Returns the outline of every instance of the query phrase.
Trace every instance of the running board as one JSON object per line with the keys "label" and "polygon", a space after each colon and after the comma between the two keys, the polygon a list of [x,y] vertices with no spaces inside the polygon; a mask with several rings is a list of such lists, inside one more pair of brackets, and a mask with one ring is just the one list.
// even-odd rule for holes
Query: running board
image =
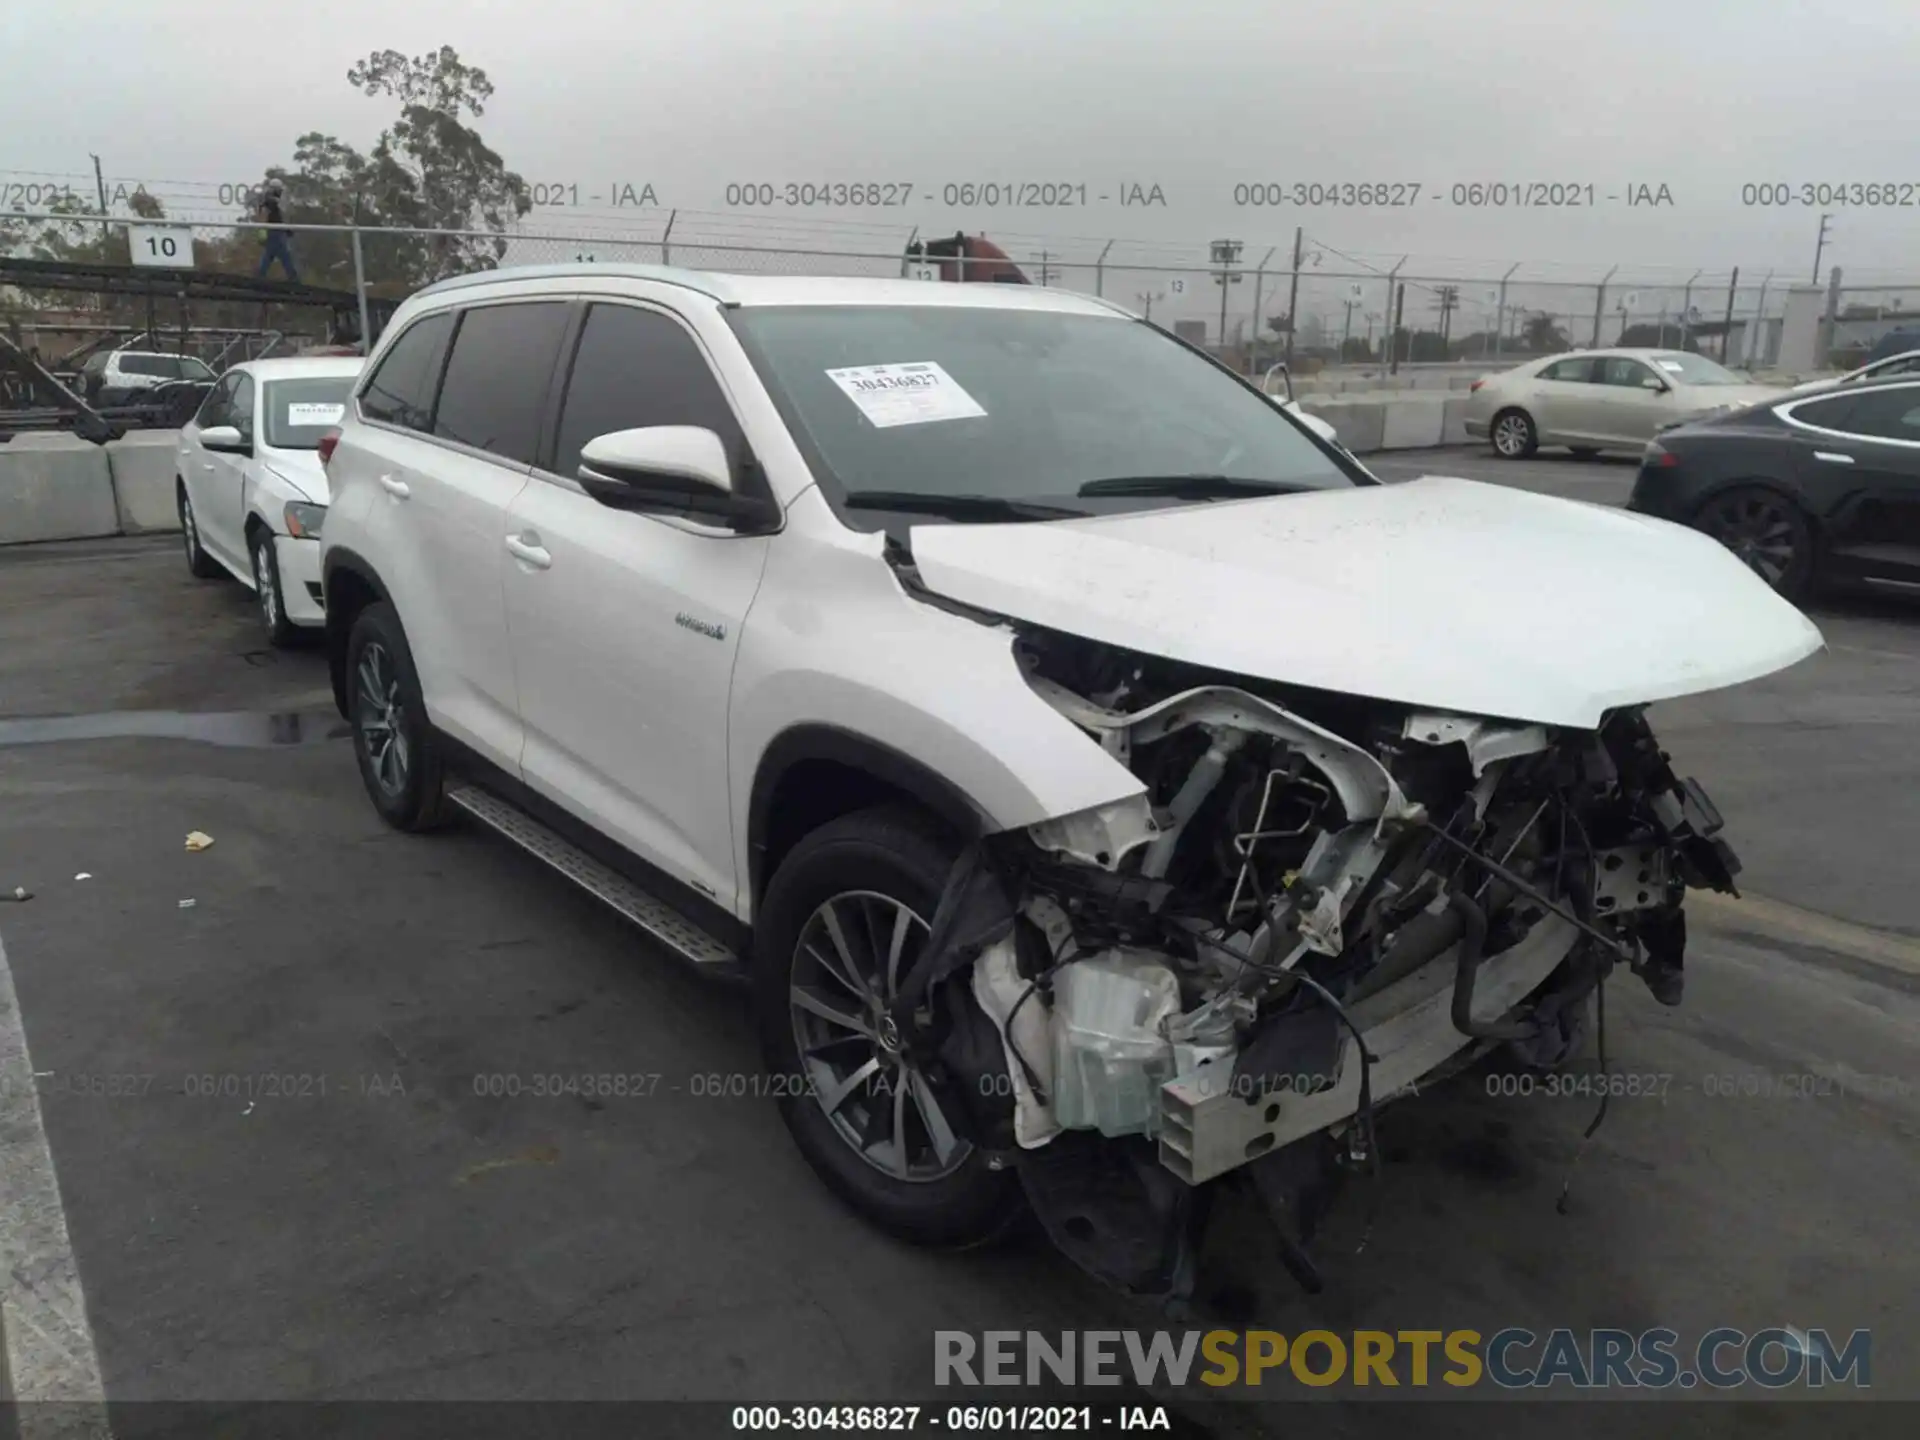
{"label": "running board", "polygon": [[598,861],[517,806],[491,792],[470,783],[448,789],[446,800],[543,862],[616,911],[702,973],[733,977],[741,972],[740,956],[727,944],[672,905]]}

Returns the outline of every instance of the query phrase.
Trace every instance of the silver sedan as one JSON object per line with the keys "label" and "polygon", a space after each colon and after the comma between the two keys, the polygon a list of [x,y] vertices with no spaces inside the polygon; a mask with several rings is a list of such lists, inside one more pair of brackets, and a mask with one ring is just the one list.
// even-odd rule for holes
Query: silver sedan
{"label": "silver sedan", "polygon": [[1548,356],[1475,382],[1468,398],[1464,423],[1468,436],[1489,440],[1500,458],[1522,459],[1544,446],[1566,446],[1579,456],[1610,449],[1639,450],[1661,430],[1717,410],[1742,407],[1779,397],[1784,387],[1759,385],[1693,352],[1646,349],[1603,349]]}

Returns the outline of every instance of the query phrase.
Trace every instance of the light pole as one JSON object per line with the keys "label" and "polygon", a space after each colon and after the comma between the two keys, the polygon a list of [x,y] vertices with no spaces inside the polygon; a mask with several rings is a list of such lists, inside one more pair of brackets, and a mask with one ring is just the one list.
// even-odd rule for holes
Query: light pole
{"label": "light pole", "polygon": [[1150,292],[1136,292],[1135,299],[1143,305],[1143,318],[1150,322],[1152,304],[1157,300],[1164,300],[1165,292],[1154,293]]}
{"label": "light pole", "polygon": [[1244,277],[1232,268],[1238,264],[1243,243],[1235,240],[1216,240],[1210,244],[1211,262],[1216,268],[1214,279],[1221,289],[1219,341],[1220,349],[1224,353],[1227,343],[1227,316],[1230,284],[1241,282]]}

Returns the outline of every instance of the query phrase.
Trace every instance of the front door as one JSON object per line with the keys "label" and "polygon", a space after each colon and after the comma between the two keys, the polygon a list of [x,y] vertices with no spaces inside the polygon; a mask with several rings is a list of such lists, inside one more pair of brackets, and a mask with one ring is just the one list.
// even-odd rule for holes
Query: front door
{"label": "front door", "polygon": [[584,444],[601,433],[657,425],[696,425],[718,432],[742,477],[745,442],[733,408],[693,333],[665,309],[605,300],[587,310],[553,441],[535,477],[513,504],[506,534],[506,603],[525,738],[521,769],[526,782],[647,862],[729,909],[737,899],[726,739],[730,690],[741,630],[765,569],[769,541],[716,527],[709,519],[611,509],[589,496],[575,481]]}

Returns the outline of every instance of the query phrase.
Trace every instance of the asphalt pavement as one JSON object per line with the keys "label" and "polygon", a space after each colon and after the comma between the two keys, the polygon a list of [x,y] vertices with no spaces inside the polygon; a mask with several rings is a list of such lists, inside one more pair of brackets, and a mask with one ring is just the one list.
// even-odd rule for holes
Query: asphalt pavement
{"label": "asphalt pavement", "polygon": [[[546,868],[474,830],[406,838],[377,822],[330,710],[320,655],[267,651],[240,586],[191,580],[171,538],[0,551],[0,715],[43,722],[0,729],[0,894],[22,885],[34,898],[0,906],[0,975],[10,968],[99,1371],[111,1400],[889,1399],[928,1394],[935,1330],[1151,1328],[1167,1322],[1101,1290],[1036,1242],[962,1255],[920,1253],[879,1236],[843,1211],[806,1171],[768,1100],[725,1096],[725,1078],[760,1068],[739,996],[691,976]],[[1660,1009],[1630,980],[1609,987],[1607,1049],[1613,1071],[1650,1077],[1643,1095],[1618,1099],[1577,1165],[1568,1214],[1555,1206],[1595,1107],[1591,1096],[1499,1096],[1473,1075],[1385,1112],[1382,1176],[1369,1201],[1350,1207],[1328,1242],[1329,1290],[1310,1299],[1287,1279],[1263,1221],[1231,1200],[1212,1233],[1201,1290],[1210,1312],[1278,1330],[1667,1327],[1694,1337],[1715,1326],[1874,1330],[1873,1397],[1920,1399],[1912,1206],[1920,1187],[1920,888],[1914,885],[1920,613],[1821,607],[1829,651],[1771,680],[1656,711],[1657,727],[1725,810],[1754,898],[1697,909],[1684,1008]],[[1462,473],[1607,502],[1632,467],[1545,459],[1514,466],[1456,451],[1370,460],[1386,478]],[[1330,1434],[1400,1433],[1396,1407],[1344,1396],[1313,1421]],[[1294,1408],[1257,1403],[1207,1417],[1215,1435],[1295,1433]],[[1662,1412],[1658,1434],[1730,1435],[1728,1407],[1682,1400]],[[1566,1437],[1623,1432],[1619,1406],[1565,1405],[1550,1423]],[[527,1094],[549,1075],[635,1077],[622,1097]],[[14,1326],[36,1258],[0,1212]],[[1486,1405],[1427,1410],[1421,1433],[1486,1435]],[[239,713],[255,720],[146,721],[143,737],[114,736],[131,712]],[[1854,1433],[1891,1409],[1823,1410],[1818,1434]],[[1785,1400],[1758,1422],[1768,1434],[1796,1429]]]}

